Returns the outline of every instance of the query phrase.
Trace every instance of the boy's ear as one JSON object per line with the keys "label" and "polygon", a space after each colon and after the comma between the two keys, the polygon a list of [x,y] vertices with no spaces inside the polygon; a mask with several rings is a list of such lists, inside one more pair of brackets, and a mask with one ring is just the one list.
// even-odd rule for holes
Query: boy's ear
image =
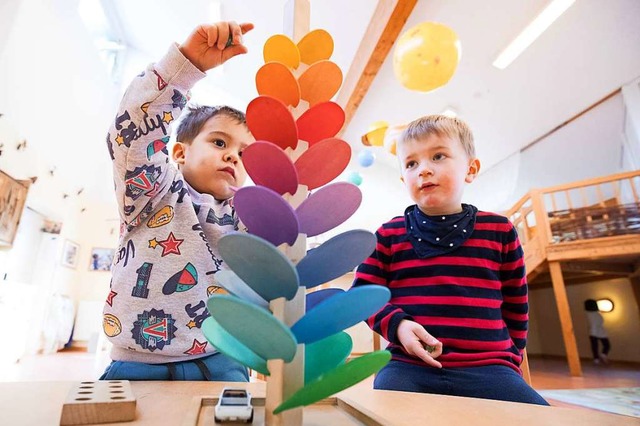
{"label": "boy's ear", "polygon": [[466,177],[465,178],[465,182],[470,183],[476,178],[479,173],[480,169],[480,161],[476,158],[470,162],[468,172]]}
{"label": "boy's ear", "polygon": [[180,165],[185,163],[185,155],[187,147],[184,143],[180,142],[176,142],[173,146],[172,151],[172,157],[175,162]]}

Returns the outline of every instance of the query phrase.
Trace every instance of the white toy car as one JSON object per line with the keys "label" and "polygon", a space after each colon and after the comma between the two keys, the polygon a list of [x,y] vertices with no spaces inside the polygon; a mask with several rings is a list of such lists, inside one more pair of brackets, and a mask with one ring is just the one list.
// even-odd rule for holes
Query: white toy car
{"label": "white toy car", "polygon": [[224,388],[215,407],[215,412],[214,416],[215,422],[219,423],[228,421],[252,423],[253,419],[253,408],[251,404],[251,394],[243,389]]}

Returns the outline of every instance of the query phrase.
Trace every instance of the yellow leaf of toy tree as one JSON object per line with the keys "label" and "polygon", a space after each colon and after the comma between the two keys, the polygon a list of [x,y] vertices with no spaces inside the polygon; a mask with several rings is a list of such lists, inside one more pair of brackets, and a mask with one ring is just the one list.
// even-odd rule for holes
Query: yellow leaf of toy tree
{"label": "yellow leaf of toy tree", "polygon": [[271,37],[266,41],[263,50],[263,55],[265,63],[274,62],[279,62],[293,69],[299,68],[300,60],[300,53],[295,43],[288,37],[280,34],[279,34]]}
{"label": "yellow leaf of toy tree", "polygon": [[331,56],[333,52],[334,46],[333,40],[330,34],[324,30],[319,29],[307,33],[297,44],[300,54],[300,58],[303,63],[310,65],[322,60],[328,60]]}

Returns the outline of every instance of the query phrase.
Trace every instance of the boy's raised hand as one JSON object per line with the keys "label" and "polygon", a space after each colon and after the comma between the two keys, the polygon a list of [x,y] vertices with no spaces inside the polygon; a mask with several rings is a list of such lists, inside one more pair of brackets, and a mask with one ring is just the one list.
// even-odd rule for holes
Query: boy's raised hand
{"label": "boy's raised hand", "polygon": [[185,57],[199,69],[204,72],[224,63],[229,59],[237,55],[247,53],[247,48],[243,44],[242,35],[253,29],[255,26],[251,23],[243,23],[239,24],[232,22],[220,22],[213,24],[207,24],[199,25],[190,35],[184,43],[180,45],[180,50]]}
{"label": "boy's raised hand", "polygon": [[423,326],[413,321],[407,320],[402,320],[398,327],[397,336],[405,350],[409,354],[419,358],[429,365],[438,368],[442,368],[441,363],[434,359],[442,354],[443,344],[428,333]]}

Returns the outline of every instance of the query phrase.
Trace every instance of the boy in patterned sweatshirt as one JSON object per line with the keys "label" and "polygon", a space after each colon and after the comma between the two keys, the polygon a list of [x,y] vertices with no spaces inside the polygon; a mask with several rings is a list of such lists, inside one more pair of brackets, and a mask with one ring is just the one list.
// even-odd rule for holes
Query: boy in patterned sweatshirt
{"label": "boy in patterned sweatshirt", "polygon": [[378,229],[376,250],[358,269],[354,285],[375,284],[387,286],[391,292],[390,302],[368,320],[369,326],[388,340],[393,359],[376,376],[374,388],[382,389],[443,394],[549,405],[523,379],[519,368],[526,342],[528,315],[527,288],[523,252],[513,225],[504,217],[491,213],[478,211],[476,207],[461,202],[465,186],[474,180],[480,169],[471,131],[462,120],[439,115],[422,117],[409,124],[401,136],[397,148],[402,180],[416,204],[408,207],[404,215],[391,220]]}
{"label": "boy in patterned sweatshirt", "polygon": [[238,229],[238,221],[230,202],[234,188],[243,185],[247,175],[241,160],[242,150],[254,140],[246,125],[244,114],[230,107],[193,107],[180,123],[172,153],[177,168],[169,162],[167,146],[172,122],[179,117],[187,102],[188,90],[211,69],[248,50],[242,43],[242,35],[254,27],[248,23],[221,22],[214,25],[199,25],[182,45],[172,45],[166,55],[135,78],[126,92],[107,137],[107,143],[112,160],[116,195],[120,213],[121,227],[118,253],[112,267],[112,282],[103,312],[103,330],[113,345],[110,364],[100,379],[249,381],[246,368],[213,349],[200,330],[201,324],[208,315],[206,299],[217,290],[213,276],[223,266],[216,246],[220,237]]}

